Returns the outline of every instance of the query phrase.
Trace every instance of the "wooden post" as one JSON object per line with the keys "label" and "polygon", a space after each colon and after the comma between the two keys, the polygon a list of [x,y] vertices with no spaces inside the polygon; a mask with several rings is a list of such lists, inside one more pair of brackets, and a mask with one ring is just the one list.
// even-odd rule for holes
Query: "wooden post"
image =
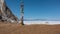
{"label": "wooden post", "polygon": [[24,19],[24,4],[23,0],[21,0],[20,9],[20,15],[21,13],[20,18],[20,24],[23,25],[24,25],[23,21],[24,21],[23,17]]}

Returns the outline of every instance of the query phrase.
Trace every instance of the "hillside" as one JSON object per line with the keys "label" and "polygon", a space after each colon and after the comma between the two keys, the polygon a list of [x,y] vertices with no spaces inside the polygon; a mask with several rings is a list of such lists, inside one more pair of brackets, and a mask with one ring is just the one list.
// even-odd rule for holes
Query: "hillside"
{"label": "hillside", "polygon": [[16,24],[6,23],[0,23],[0,34],[60,34],[60,25],[41,25],[43,24],[37,25],[27,25],[21,26],[20,24]]}

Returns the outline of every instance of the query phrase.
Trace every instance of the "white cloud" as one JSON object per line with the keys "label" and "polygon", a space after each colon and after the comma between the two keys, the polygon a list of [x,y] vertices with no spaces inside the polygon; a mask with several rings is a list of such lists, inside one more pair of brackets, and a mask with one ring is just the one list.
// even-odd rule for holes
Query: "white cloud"
{"label": "white cloud", "polygon": [[24,21],[24,24],[30,25],[33,24],[44,24],[51,25],[60,24],[60,21]]}

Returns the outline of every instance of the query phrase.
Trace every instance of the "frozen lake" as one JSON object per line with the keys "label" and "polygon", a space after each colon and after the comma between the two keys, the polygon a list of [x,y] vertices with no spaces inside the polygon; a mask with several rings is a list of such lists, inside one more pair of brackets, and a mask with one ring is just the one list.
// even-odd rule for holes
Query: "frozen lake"
{"label": "frozen lake", "polygon": [[30,25],[33,24],[46,24],[49,25],[47,24],[51,25],[60,24],[60,21],[24,21],[24,24]]}

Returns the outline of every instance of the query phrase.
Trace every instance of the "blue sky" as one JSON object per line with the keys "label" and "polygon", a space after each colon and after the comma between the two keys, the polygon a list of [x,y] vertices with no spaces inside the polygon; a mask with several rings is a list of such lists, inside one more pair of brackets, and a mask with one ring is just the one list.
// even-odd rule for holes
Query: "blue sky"
{"label": "blue sky", "polygon": [[[53,19],[60,20],[60,0],[24,0],[24,19]],[[20,18],[20,0],[5,0],[7,4],[7,5],[15,15],[19,18]]]}

